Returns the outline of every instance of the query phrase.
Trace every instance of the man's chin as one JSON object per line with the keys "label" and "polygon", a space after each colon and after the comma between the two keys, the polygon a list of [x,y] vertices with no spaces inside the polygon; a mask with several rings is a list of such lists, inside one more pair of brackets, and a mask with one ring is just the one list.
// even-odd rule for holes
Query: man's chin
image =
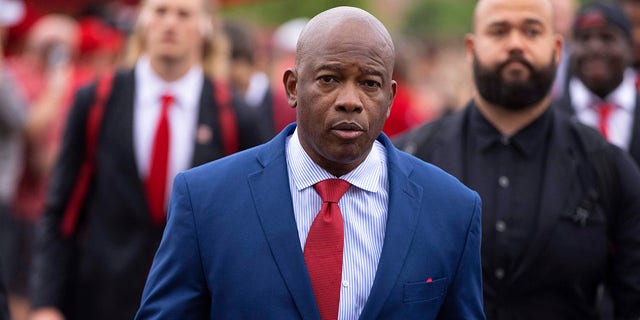
{"label": "man's chin", "polygon": [[503,78],[502,82],[504,86],[507,86],[513,88],[524,88],[528,85],[530,81],[529,76],[520,76],[516,77],[512,76],[510,77],[503,77]]}
{"label": "man's chin", "polygon": [[172,64],[176,63],[182,60],[183,56],[179,54],[172,52],[163,52],[156,55],[157,58],[165,63]]}
{"label": "man's chin", "polygon": [[504,102],[496,104],[499,107],[504,110],[505,110],[513,112],[520,112],[531,109],[539,103],[541,101],[531,102],[514,101],[510,101],[508,102]]}
{"label": "man's chin", "polygon": [[502,74],[503,81],[506,83],[513,82],[525,83],[530,80],[531,74],[527,68],[523,67],[513,67],[511,68],[505,68]]}

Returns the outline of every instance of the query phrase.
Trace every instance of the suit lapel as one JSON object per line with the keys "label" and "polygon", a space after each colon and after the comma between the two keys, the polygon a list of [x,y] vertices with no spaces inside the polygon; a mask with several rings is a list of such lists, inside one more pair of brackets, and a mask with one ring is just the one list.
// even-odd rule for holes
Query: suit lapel
{"label": "suit lapel", "polygon": [[632,127],[631,138],[629,148],[629,152],[637,164],[640,164],[640,95],[636,90],[635,101],[635,106],[633,118],[633,123]]}
{"label": "suit lapel", "polygon": [[223,156],[223,152],[220,148],[221,144],[217,141],[222,141],[220,137],[216,137],[219,133],[217,122],[217,111],[219,106],[215,102],[213,89],[211,81],[205,78],[201,92],[201,96],[198,108],[198,121],[194,143],[194,151],[192,159],[192,166],[197,166],[216,159]]}
{"label": "suit lapel", "polygon": [[300,313],[303,319],[318,319],[319,315],[299,240],[293,209],[288,177],[285,152],[285,142],[286,136],[292,133],[295,126],[291,125],[280,134],[273,141],[269,142],[258,156],[258,160],[262,163],[264,169],[249,176],[249,183],[255,206],[266,238],[273,254],[274,259]]}
{"label": "suit lapel", "polygon": [[573,107],[571,98],[568,91],[563,95],[563,96],[553,102],[552,101],[551,107],[570,117],[574,117],[576,116],[574,107]]}
{"label": "suit lapel", "polygon": [[386,136],[382,136],[381,140],[387,149],[388,157],[389,187],[389,205],[385,237],[383,247],[374,282],[360,319],[373,319],[377,317],[383,305],[397,281],[416,230],[418,213],[421,207],[422,189],[414,184],[409,178],[410,168],[399,161],[398,153]]}
{"label": "suit lapel", "polygon": [[572,150],[566,142],[576,138],[568,136],[572,131],[560,126],[569,126],[568,122],[559,121],[559,114],[554,114],[554,126],[552,135],[556,135],[548,149],[545,173],[543,178],[537,227],[535,233],[522,261],[517,265],[509,282],[514,283],[531,266],[547,243],[549,236],[557,222],[561,213],[570,210],[571,206],[577,202],[581,192],[577,165],[575,160],[570,155],[578,151]]}
{"label": "suit lapel", "polygon": [[437,136],[432,147],[431,156],[427,158],[427,161],[434,164],[464,182],[464,153],[466,125],[471,104],[464,109],[464,111],[458,112],[450,116],[450,120],[445,122],[441,126],[441,131]]}
{"label": "suit lapel", "polygon": [[[117,165],[122,173],[120,177],[127,180],[121,185],[128,185],[131,189],[128,195],[133,198],[128,202],[134,204],[135,208],[132,211],[149,218],[149,213],[144,188],[137,165],[133,143],[134,130],[133,128],[134,98],[135,84],[134,69],[122,74],[116,74],[111,94],[106,106],[105,115],[103,121],[101,136],[102,143],[108,144],[117,150],[111,151],[102,148],[98,148],[98,152],[104,151],[109,154],[98,155],[98,159],[108,159],[113,160],[116,156],[116,163],[111,163],[105,164],[110,166]],[[111,179],[114,177],[106,177]]]}

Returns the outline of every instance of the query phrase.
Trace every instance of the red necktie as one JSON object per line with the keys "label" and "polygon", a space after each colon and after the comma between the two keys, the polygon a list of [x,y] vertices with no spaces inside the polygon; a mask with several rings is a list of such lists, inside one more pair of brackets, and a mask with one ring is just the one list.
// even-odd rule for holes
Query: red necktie
{"label": "red necktie", "polygon": [[170,127],[168,117],[168,113],[169,107],[174,103],[174,98],[171,94],[166,94],[161,97],[162,107],[158,121],[154,138],[151,154],[149,170],[149,174],[146,181],[145,187],[147,194],[152,222],[157,225],[161,225],[165,220],[165,202],[166,192],[170,137]]}
{"label": "red necktie", "polygon": [[603,103],[599,103],[596,107],[599,117],[599,129],[603,136],[608,140],[608,120],[613,109],[613,105],[609,103],[605,102],[601,102]]}
{"label": "red necktie", "polygon": [[343,255],[344,237],[342,214],[338,206],[338,202],[351,185],[348,181],[340,179],[327,179],[317,183],[313,186],[323,200],[322,207],[311,225],[304,248],[304,257],[311,280],[312,286],[322,320],[337,319],[340,299],[340,291]]}

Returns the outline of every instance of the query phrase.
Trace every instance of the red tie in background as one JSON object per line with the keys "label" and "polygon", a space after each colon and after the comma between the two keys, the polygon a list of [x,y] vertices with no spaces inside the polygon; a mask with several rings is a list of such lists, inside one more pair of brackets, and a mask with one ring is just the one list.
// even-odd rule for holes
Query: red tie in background
{"label": "red tie in background", "polygon": [[340,179],[327,179],[317,183],[313,186],[323,200],[322,207],[311,225],[304,248],[304,257],[311,280],[312,286],[322,320],[338,318],[343,255],[344,237],[342,214],[338,206],[338,202],[351,185],[348,181]]}
{"label": "red tie in background", "polygon": [[599,129],[603,136],[608,140],[609,136],[608,135],[608,120],[613,109],[613,105],[609,103],[605,102],[600,102],[596,107],[596,111],[598,112],[599,120]]}
{"label": "red tie in background", "polygon": [[160,116],[159,116],[151,152],[149,170],[149,174],[146,181],[145,187],[147,194],[152,222],[157,225],[163,224],[165,220],[165,202],[167,179],[170,137],[170,127],[168,117],[168,112],[175,99],[171,94],[165,94],[161,97],[162,105]]}

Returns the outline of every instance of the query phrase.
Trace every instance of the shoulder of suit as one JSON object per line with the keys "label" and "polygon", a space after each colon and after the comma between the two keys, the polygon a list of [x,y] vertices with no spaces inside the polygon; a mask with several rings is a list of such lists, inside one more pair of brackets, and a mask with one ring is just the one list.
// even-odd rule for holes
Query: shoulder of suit
{"label": "shoulder of suit", "polygon": [[401,150],[410,154],[416,154],[421,149],[427,147],[440,132],[442,128],[447,127],[453,122],[456,117],[461,116],[459,112],[443,115],[443,116],[421,125],[397,137],[392,140],[395,146]]}

